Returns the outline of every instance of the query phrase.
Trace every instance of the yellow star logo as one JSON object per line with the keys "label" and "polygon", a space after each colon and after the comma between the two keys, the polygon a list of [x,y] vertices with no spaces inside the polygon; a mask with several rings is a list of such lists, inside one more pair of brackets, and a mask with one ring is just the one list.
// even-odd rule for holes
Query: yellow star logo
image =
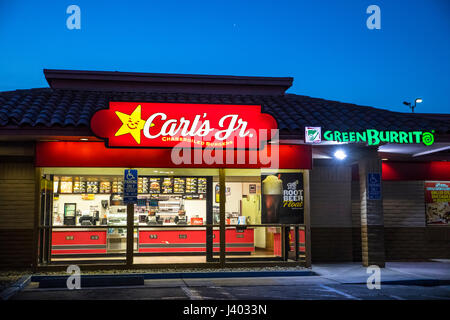
{"label": "yellow star logo", "polygon": [[[146,121],[141,119],[141,105],[138,105],[131,115],[126,114],[118,111],[115,112],[116,114],[122,122],[122,126],[120,128],[115,134],[115,136],[118,136],[130,133],[138,144],[140,144],[141,131],[144,127]],[[150,127],[154,126],[153,122]]]}

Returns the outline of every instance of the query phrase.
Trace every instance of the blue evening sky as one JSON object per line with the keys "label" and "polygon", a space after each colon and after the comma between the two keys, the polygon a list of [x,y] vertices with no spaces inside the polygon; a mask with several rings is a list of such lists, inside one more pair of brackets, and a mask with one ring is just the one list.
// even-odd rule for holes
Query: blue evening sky
{"label": "blue evening sky", "polygon": [[[102,1],[84,0],[62,1],[28,1],[0,0],[0,91],[47,87],[42,68],[171,73],[270,76],[294,76],[294,85],[288,92],[405,112],[410,110],[401,103],[421,97],[424,101],[415,112],[450,113],[450,0],[358,0],[302,1],[228,0]],[[81,30],[69,30],[66,26],[66,7],[76,3],[81,9]],[[366,8],[373,3],[381,8],[381,30],[368,30]]]}

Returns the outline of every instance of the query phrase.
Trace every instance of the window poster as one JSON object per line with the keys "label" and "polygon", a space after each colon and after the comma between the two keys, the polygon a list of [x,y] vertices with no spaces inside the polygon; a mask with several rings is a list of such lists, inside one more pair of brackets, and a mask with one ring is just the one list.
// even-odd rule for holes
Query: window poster
{"label": "window poster", "polygon": [[262,209],[261,223],[304,224],[304,201],[303,174],[299,172],[300,173],[285,173],[267,174],[261,175]]}
{"label": "window poster", "polygon": [[427,225],[448,225],[450,216],[450,181],[425,181],[425,192],[426,214],[426,219]]}

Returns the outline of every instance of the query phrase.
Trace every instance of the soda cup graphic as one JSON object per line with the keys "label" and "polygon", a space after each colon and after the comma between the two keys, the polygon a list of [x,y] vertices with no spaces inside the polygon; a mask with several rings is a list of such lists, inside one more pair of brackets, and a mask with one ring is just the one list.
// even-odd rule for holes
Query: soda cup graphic
{"label": "soda cup graphic", "polygon": [[263,212],[262,223],[279,223],[279,214],[281,205],[283,189],[283,184],[281,179],[274,175],[268,175],[262,182],[262,191],[264,202],[265,212]]}

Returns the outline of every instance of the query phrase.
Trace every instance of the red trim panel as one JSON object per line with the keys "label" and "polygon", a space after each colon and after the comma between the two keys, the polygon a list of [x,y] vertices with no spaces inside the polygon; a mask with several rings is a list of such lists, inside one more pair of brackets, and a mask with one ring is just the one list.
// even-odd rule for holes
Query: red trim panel
{"label": "red trim panel", "polygon": [[[423,162],[391,162],[387,161],[382,163],[382,181],[423,181],[427,180],[446,181],[450,180],[450,162],[445,161]],[[352,165],[352,181],[358,181],[359,179],[358,165]]]}
{"label": "red trim panel", "polygon": [[106,231],[52,231],[52,255],[71,254],[82,254],[89,253],[87,254],[106,253]]}
{"label": "red trim panel", "polygon": [[[139,253],[158,252],[206,252],[206,230],[157,230],[153,231],[139,231]],[[242,232],[237,232],[233,228],[226,230],[226,252],[251,252],[255,251],[254,242],[254,229],[247,229]],[[213,231],[213,252],[219,251],[220,231]]]}
{"label": "red trim panel", "polygon": [[406,163],[402,162],[383,162],[382,167],[382,179],[385,180],[436,180],[440,181],[445,180],[450,180],[450,162],[443,161],[441,162],[436,161],[434,162]]}
{"label": "red trim panel", "polygon": [[52,255],[56,255],[81,254],[106,254],[106,248],[104,249],[90,249],[86,248],[88,249],[72,250],[74,249],[68,250],[56,250],[52,249]]}
{"label": "red trim panel", "polygon": [[[197,150],[189,153],[184,163],[176,164],[172,162],[172,149],[114,148],[106,148],[103,142],[37,142],[36,149],[35,166],[40,167],[104,167],[163,168],[167,167],[208,168],[224,167],[229,168],[268,168],[277,166],[283,169],[312,169],[312,156],[311,145],[267,145],[263,151],[252,151],[246,150],[234,151],[234,162],[230,164],[224,151],[221,156],[215,156],[214,152],[204,152],[201,163],[194,163]],[[279,164],[265,160],[261,157],[265,155],[271,156],[275,151],[279,151]],[[249,164],[250,152],[257,152],[256,163]],[[238,164],[238,160],[244,160],[244,164]],[[217,158],[214,162],[211,156]]]}
{"label": "red trim panel", "polygon": [[[254,241],[254,229],[245,229],[240,232],[235,229],[229,229],[225,231],[226,252],[255,252]],[[214,238],[213,239],[213,244],[214,246],[213,251],[220,251],[220,231],[216,230],[218,231],[213,231]],[[239,244],[241,246],[236,246]]]}
{"label": "red trim panel", "polygon": [[[305,231],[303,230],[299,230],[299,251],[301,252],[305,252]],[[295,251],[295,239],[294,230],[291,230],[290,233],[290,249],[291,251]]]}

